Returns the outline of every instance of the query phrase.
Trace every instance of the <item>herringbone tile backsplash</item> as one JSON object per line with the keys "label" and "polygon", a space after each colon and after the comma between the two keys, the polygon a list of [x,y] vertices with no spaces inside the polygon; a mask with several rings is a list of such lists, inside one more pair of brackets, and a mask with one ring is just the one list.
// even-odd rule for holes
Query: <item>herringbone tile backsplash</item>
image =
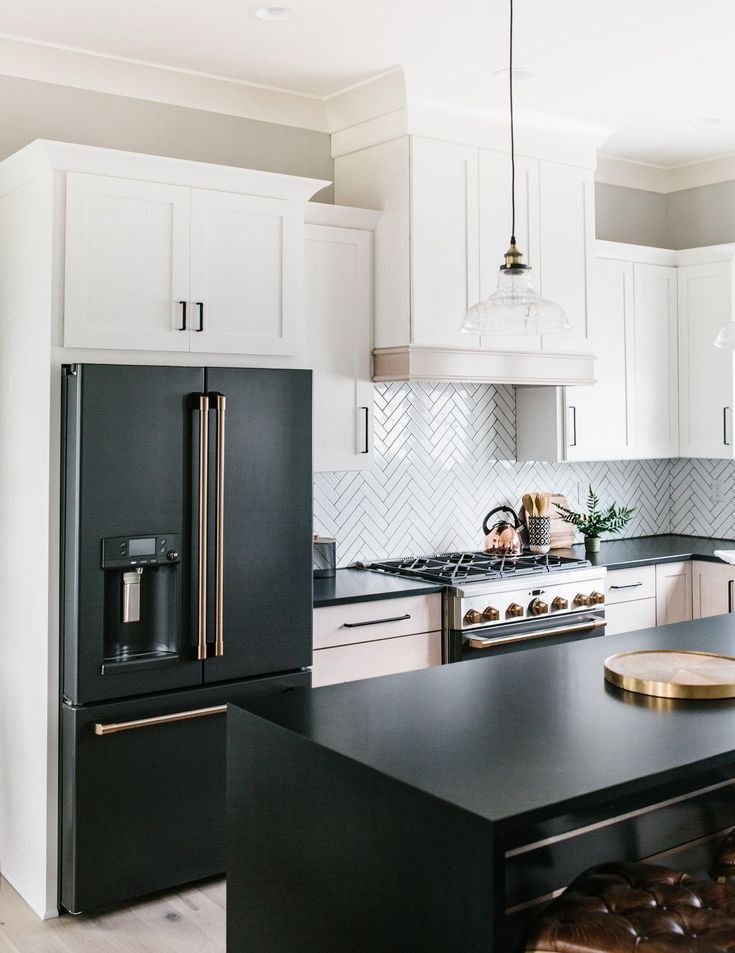
{"label": "herringbone tile backsplash", "polygon": [[[711,527],[710,503],[695,509],[693,525],[687,507],[687,484],[699,480],[710,498],[712,461],[674,461],[664,460],[561,464],[515,462],[515,392],[512,387],[475,384],[397,382],[375,386],[374,461],[369,471],[316,473],[314,487],[315,532],[337,538],[338,565],[345,566],[359,559],[372,559],[480,547],[483,538],[482,519],[493,507],[507,503],[517,509],[524,491],[562,492],[574,507],[582,507],[590,482],[605,504],[612,502],[636,506],[636,513],[623,535],[638,536],[671,531],[694,532],[693,526]],[[735,490],[735,475],[727,471],[727,477]],[[672,469],[677,475],[672,502]]]}

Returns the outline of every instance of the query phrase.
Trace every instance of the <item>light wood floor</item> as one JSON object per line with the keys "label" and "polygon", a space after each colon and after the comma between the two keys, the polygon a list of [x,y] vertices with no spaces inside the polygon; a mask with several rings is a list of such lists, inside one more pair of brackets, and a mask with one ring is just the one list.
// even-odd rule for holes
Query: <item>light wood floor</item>
{"label": "light wood floor", "polygon": [[127,904],[120,904],[97,911],[93,914],[74,917],[68,915],[45,921],[40,920],[6,881],[0,878],[0,953],[225,953],[225,878],[201,882],[169,893],[160,894]]}

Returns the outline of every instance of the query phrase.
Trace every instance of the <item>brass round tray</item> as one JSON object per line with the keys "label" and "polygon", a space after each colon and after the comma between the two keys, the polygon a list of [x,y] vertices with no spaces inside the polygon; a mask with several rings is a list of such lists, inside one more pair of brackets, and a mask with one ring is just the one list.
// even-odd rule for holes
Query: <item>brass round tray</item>
{"label": "brass round tray", "polygon": [[711,653],[685,650],[642,650],[614,655],[604,661],[604,674],[607,681],[626,690],[643,694],[667,698],[692,699],[718,699],[735,697],[735,657]]}

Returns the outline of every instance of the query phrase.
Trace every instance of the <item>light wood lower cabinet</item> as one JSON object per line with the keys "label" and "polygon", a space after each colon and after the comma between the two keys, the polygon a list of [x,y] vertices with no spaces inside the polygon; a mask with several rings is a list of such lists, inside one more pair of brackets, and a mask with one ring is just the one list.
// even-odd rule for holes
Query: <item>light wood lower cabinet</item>
{"label": "light wood lower cabinet", "polygon": [[381,600],[317,608],[314,613],[314,643],[312,683],[314,687],[419,669],[441,664],[441,594]]}
{"label": "light wood lower cabinet", "polygon": [[691,620],[693,616],[692,581],[692,564],[689,560],[680,562],[659,564],[656,567],[656,626],[664,625],[672,623]]}
{"label": "light wood lower cabinet", "polygon": [[735,567],[725,563],[715,563],[695,560],[692,564],[693,618],[700,618],[733,612],[735,608]]}

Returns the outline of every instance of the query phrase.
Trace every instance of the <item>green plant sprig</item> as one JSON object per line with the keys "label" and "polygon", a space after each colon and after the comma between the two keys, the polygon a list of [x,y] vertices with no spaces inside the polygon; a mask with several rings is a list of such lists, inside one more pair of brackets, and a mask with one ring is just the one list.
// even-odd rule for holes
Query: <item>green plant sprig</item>
{"label": "green plant sprig", "polygon": [[590,484],[587,501],[587,513],[577,513],[554,502],[554,504],[561,515],[563,520],[573,525],[587,537],[594,538],[598,537],[603,533],[618,533],[626,526],[636,508],[619,507],[612,503],[606,510],[600,510],[600,501]]}

